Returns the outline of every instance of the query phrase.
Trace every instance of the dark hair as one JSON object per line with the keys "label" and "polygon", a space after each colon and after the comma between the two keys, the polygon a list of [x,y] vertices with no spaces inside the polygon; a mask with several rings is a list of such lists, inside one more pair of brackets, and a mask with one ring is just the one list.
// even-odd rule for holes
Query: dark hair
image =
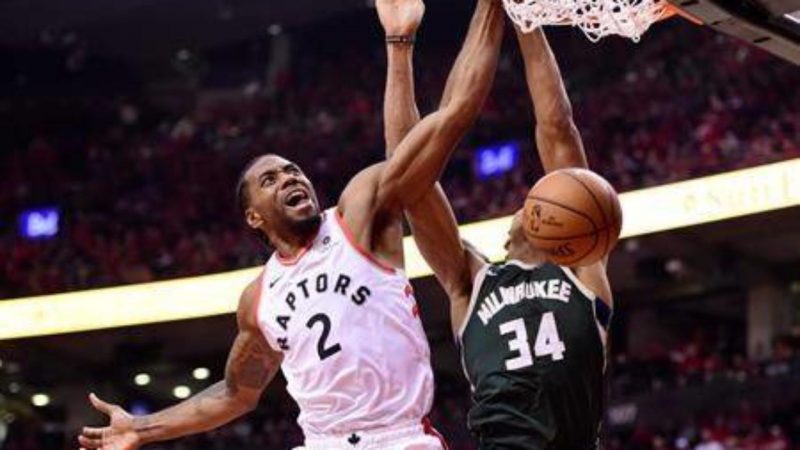
{"label": "dark hair", "polygon": [[[275,156],[272,154],[263,154],[255,157],[248,161],[241,173],[238,179],[236,187],[236,199],[237,207],[241,215],[244,216],[251,202],[246,176],[249,170],[262,158],[268,156]],[[254,229],[257,238],[268,247],[272,248],[271,242],[265,233],[258,229]]]}

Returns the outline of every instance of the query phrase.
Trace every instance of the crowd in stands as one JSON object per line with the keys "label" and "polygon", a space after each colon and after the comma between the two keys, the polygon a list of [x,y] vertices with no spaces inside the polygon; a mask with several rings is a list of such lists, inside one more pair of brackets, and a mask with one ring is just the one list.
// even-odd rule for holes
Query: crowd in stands
{"label": "crowd in stands", "polygon": [[795,327],[791,332],[775,338],[769,357],[747,357],[742,349],[731,349],[727,338],[711,340],[705,334],[699,333],[673,346],[666,346],[658,342],[652,342],[643,350],[634,355],[621,351],[613,355],[613,377],[611,383],[611,395],[615,397],[679,387],[701,385],[721,381],[741,382],[757,377],[766,377],[779,375],[800,370],[800,327]]}
{"label": "crowd in stands", "polygon": [[760,410],[752,407],[749,403],[743,402],[738,408],[707,415],[701,415],[691,420],[668,427],[651,428],[647,427],[637,427],[623,432],[613,433],[607,441],[605,449],[610,450],[790,450],[797,449],[800,442],[800,405],[794,404],[782,409],[768,410]]}
{"label": "crowd in stands", "polygon": [[[796,401],[779,405],[757,405],[744,398],[733,407],[715,408],[713,412],[697,411],[683,419],[665,420],[657,424],[641,424],[637,422],[626,426],[606,426],[602,435],[602,450],[794,450],[800,449],[800,402]],[[296,424],[297,408],[286,394],[272,397],[262,402],[263,406],[244,418],[212,432],[188,437],[175,441],[150,445],[153,450],[239,450],[292,448],[302,444],[302,433]],[[468,389],[462,381],[441,374],[437,376],[437,397],[429,419],[447,440],[453,450],[472,450],[477,448],[475,440],[466,427],[469,404]],[[14,422],[4,446],[0,439],[0,448],[7,450],[62,450],[75,447],[74,430],[65,430],[61,424],[41,420],[27,424]],[[800,360],[795,356],[792,374],[800,374]],[[708,387],[719,381],[710,380]]]}
{"label": "crowd in stands", "polygon": [[[263,152],[275,152],[297,161],[314,182],[323,207],[333,206],[346,181],[358,170],[383,157],[381,105],[384,73],[381,44],[363,40],[339,47],[338,53],[309,48],[296,41],[292,64],[269,95],[257,79],[232,100],[198,104],[177,110],[158,106],[142,92],[128,92],[117,85],[99,95],[89,89],[71,97],[44,88],[56,81],[42,76],[8,76],[0,69],[0,80],[15,84],[22,94],[1,99],[0,162],[0,299],[219,272],[261,263],[267,253],[245,228],[235,206],[234,187],[244,162]],[[573,100],[576,121],[584,137],[591,166],[623,191],[800,156],[800,72],[771,56],[706,30],[670,26],[650,32],[638,46],[612,41],[595,46],[565,33],[550,34]],[[507,41],[494,90],[475,129],[456,154],[443,180],[460,222],[499,216],[516,211],[540,170],[533,155],[531,110],[518,57]],[[742,382],[800,372],[800,347],[794,334],[777,339],[770,359],[752,360],[704,341],[690,340],[670,349],[654,347],[643,355],[613,354],[610,385],[612,398],[733,381]],[[766,407],[743,402],[738,407],[659,426],[609,429],[603,437],[608,450],[787,450],[800,448],[800,404]],[[212,433],[151,447],[155,450],[287,448],[302,442],[293,403],[286,398],[239,422]],[[456,450],[476,448],[465,426],[469,400],[462,381],[440,381],[432,420]],[[36,60],[55,61],[56,73],[80,88],[103,83],[96,75],[80,78],[94,66],[87,46],[76,36],[42,36],[48,47]],[[455,50],[422,35],[417,57],[417,91],[423,113],[434,108]],[[478,178],[473,168],[473,150],[480,146],[510,140],[521,142],[525,161],[509,172],[489,179]],[[57,450],[74,447],[72,437],[35,423],[30,426],[16,422],[2,450]],[[54,239],[28,240],[18,235],[16,217],[26,208],[54,204],[61,212],[60,234]],[[100,72],[125,76],[120,67],[102,63]]]}
{"label": "crowd in stands", "polygon": [[[0,106],[0,115],[8,126],[2,136],[0,191],[0,298],[50,293],[215,272],[259,263],[266,253],[245,229],[234,206],[233,191],[239,171],[251,156],[274,151],[299,162],[316,186],[323,207],[333,206],[346,181],[358,170],[383,157],[381,108],[383,79],[382,46],[361,40],[336,53],[295,45],[293,64],[278,78],[274,95],[261,95],[257,82],[233,101],[207,104],[176,112],[153,106],[144,95],[81,95],[57,99],[12,96]],[[621,191],[800,156],[800,74],[794,67],[760,51],[700,29],[674,26],[652,32],[636,47],[616,41],[595,46],[566,33],[550,34],[570,86],[577,123],[582,132],[592,167],[609,178]],[[531,113],[520,62],[511,42],[507,43],[494,90],[481,119],[448,168],[443,182],[461,222],[503,215],[516,210],[539,171],[531,141]],[[418,50],[417,93],[424,112],[433,109],[456,49],[423,42]],[[524,162],[508,173],[482,180],[474,174],[472,152],[477,146],[514,139],[522,143]],[[62,216],[58,238],[28,241],[18,235],[16,218],[24,209],[42,205],[57,206]]]}
{"label": "crowd in stands", "polygon": [[[800,450],[800,392],[785,389],[795,386],[800,376],[800,328],[775,339],[769,357],[759,360],[747,359],[721,347],[721,337],[697,325],[686,334],[686,341],[678,340],[660,352],[646,347],[636,359],[618,350],[610,362],[608,401],[610,411],[602,432],[603,450]],[[154,450],[235,450],[292,448],[302,444],[302,434],[296,423],[297,406],[280,386],[274,386],[262,400],[260,407],[244,418],[212,432],[150,446]],[[466,427],[469,406],[469,387],[459,374],[437,373],[436,399],[429,418],[454,450],[476,449],[474,439]],[[4,445],[2,428],[4,413],[0,396],[0,447],[4,450],[62,450],[73,447],[75,430],[65,429],[63,414],[43,414],[35,418],[20,418],[11,425]],[[613,409],[632,402],[640,404],[641,418],[631,416],[625,421],[615,420]],[[647,415],[644,405],[653,404],[652,398],[662,394],[669,396],[671,409],[663,407],[654,422],[652,413]],[[116,399],[130,409],[123,394]],[[631,378],[638,378],[639,385],[631,385]],[[694,399],[706,399],[703,404]]]}

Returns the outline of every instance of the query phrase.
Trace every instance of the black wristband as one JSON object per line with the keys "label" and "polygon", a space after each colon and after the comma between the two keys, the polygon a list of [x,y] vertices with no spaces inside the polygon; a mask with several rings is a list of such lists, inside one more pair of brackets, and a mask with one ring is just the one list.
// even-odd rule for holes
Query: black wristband
{"label": "black wristband", "polygon": [[415,43],[415,35],[387,35],[386,38],[386,44],[403,44],[410,45]]}

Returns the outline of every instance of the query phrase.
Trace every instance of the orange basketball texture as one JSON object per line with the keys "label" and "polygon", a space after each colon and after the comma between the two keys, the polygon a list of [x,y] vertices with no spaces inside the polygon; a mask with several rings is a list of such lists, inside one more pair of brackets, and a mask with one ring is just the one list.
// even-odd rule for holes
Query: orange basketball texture
{"label": "orange basketball texture", "polygon": [[604,178],[586,169],[570,168],[551,172],[538,181],[529,193],[525,202],[523,228],[528,239],[536,247],[546,253],[548,260],[556,264],[566,266],[585,266],[596,262],[608,255],[618,241],[622,225],[622,214],[618,196],[613,188]]}

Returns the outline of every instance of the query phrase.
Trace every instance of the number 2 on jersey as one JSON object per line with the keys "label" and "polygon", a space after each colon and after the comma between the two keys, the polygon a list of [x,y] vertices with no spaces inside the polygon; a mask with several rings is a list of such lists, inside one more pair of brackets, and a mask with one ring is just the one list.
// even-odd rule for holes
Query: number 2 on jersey
{"label": "number 2 on jersey", "polygon": [[[510,351],[520,353],[516,357],[506,360],[506,370],[516,370],[533,365],[533,358],[524,319],[520,318],[501,324],[499,328],[501,335],[511,334],[512,338],[508,343]],[[542,315],[533,350],[535,357],[551,355],[553,360],[563,360],[566,349],[558,334],[554,313],[548,312]]]}
{"label": "number 2 on jersey", "polygon": [[318,354],[321,361],[337,353],[341,350],[341,346],[337,343],[328,347],[327,341],[331,328],[331,322],[329,316],[319,313],[309,319],[306,325],[311,330],[317,322],[322,323],[322,331],[319,339],[317,345]]}

